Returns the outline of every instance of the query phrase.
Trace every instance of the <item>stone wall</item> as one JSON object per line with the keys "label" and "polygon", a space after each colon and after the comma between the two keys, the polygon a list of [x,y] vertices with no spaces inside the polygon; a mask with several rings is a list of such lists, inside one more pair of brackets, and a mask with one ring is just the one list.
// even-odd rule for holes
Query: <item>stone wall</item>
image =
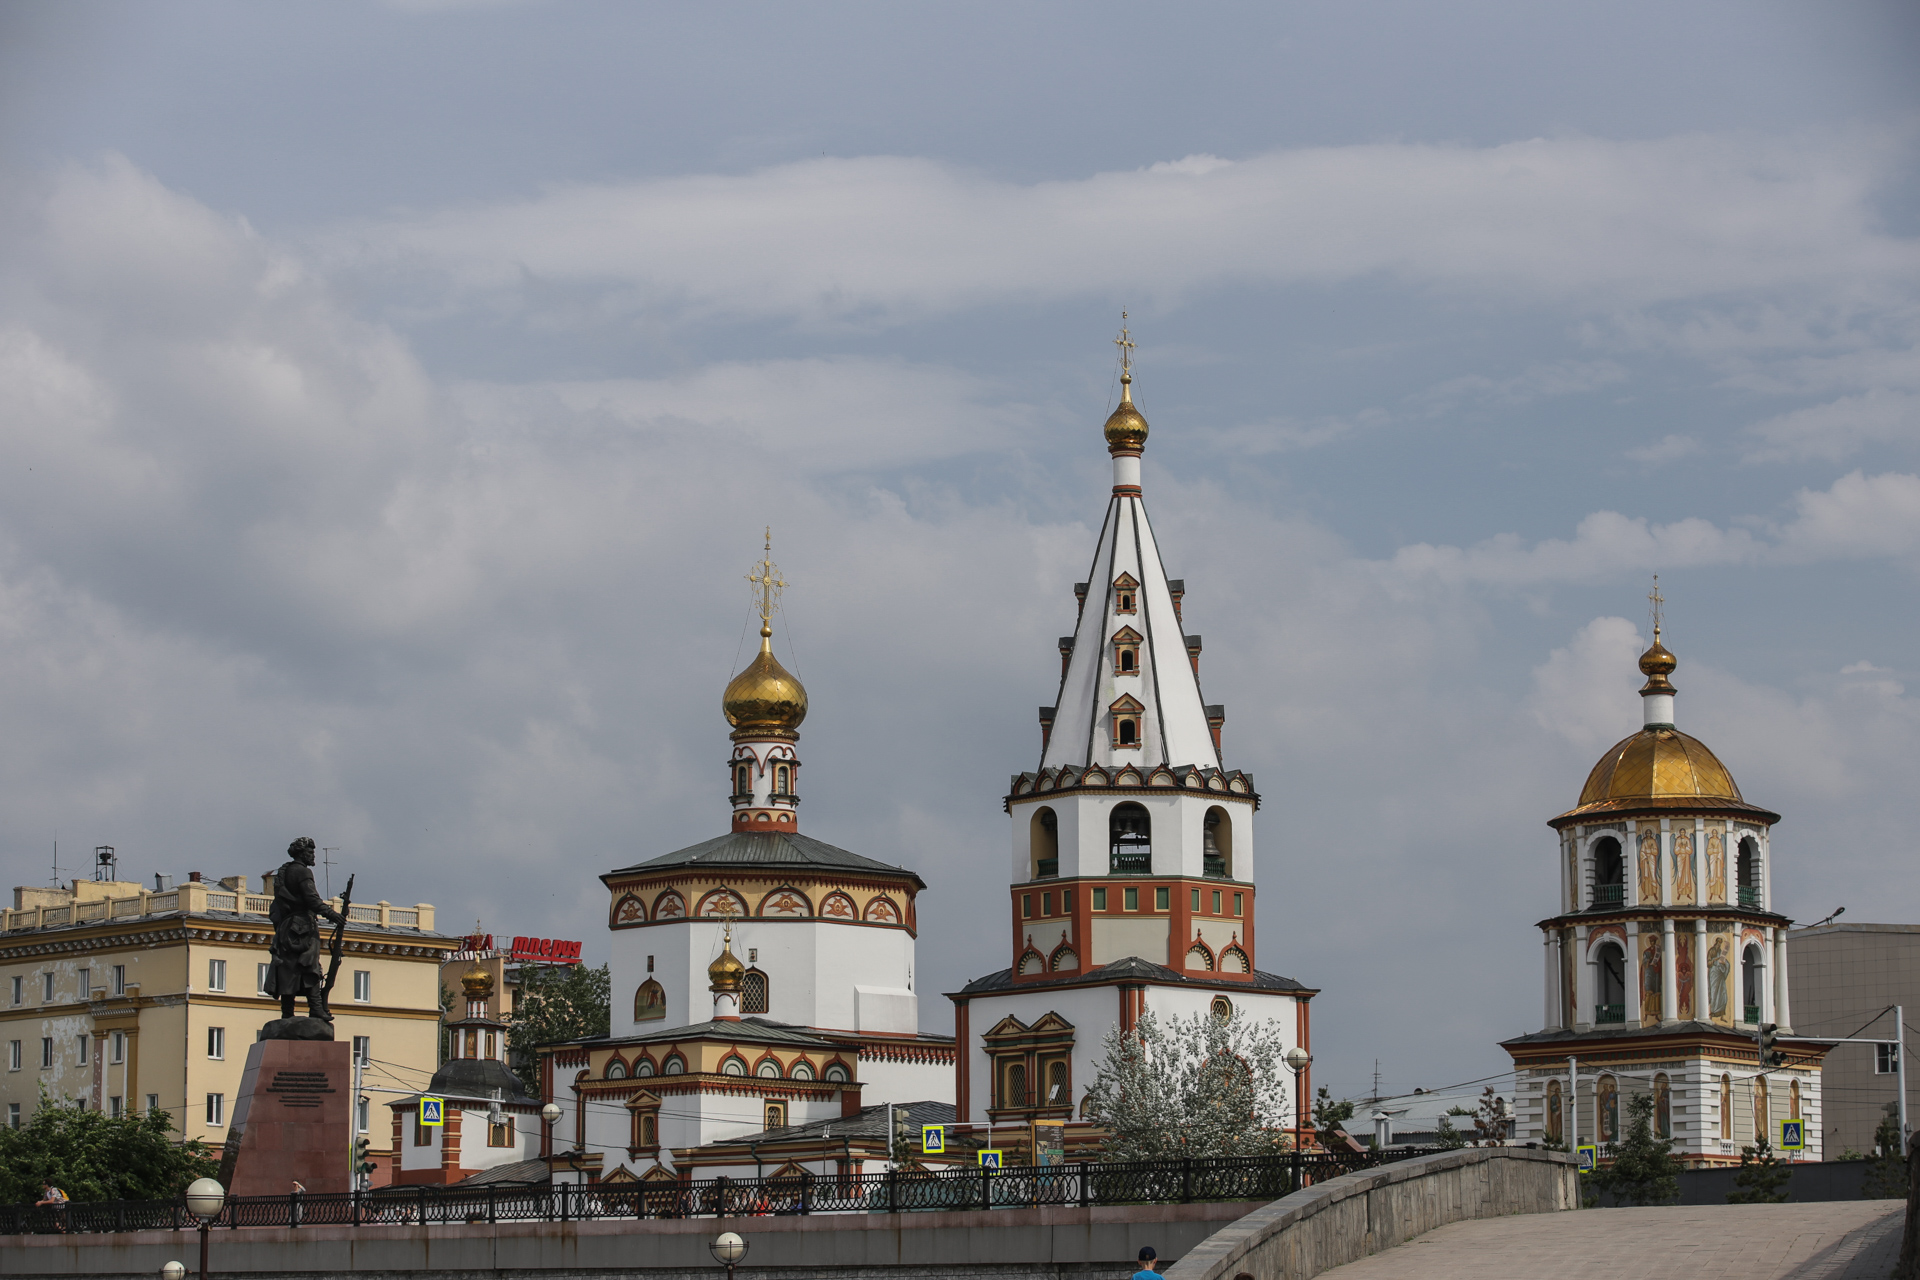
{"label": "stone wall", "polygon": [[1164,1273],[1171,1280],[1307,1280],[1319,1273],[1400,1244],[1436,1227],[1467,1219],[1574,1209],[1579,1203],[1577,1164],[1569,1154],[1524,1148],[1469,1148],[1428,1156],[1340,1177],[1255,1210],[1198,1244]]}

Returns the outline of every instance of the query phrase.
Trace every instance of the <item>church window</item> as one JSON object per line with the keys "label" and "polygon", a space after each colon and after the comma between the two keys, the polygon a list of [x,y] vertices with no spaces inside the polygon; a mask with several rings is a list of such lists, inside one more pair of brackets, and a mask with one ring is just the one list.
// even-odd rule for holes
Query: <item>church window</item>
{"label": "church window", "polygon": [[757,969],[750,969],[743,975],[741,989],[741,1013],[746,1014],[765,1014],[769,1012],[769,982],[767,974]]}
{"label": "church window", "polygon": [[1030,878],[1035,879],[1051,877],[1058,875],[1058,845],[1057,818],[1053,808],[1042,806],[1035,813],[1029,823],[1032,865]]}
{"label": "church window", "polygon": [[1597,948],[1595,954],[1597,974],[1597,1006],[1593,1017],[1596,1024],[1625,1022],[1625,958],[1620,946],[1608,941]]}
{"label": "church window", "polygon": [[1071,914],[1074,910],[1074,891],[1070,889],[1062,891],[1062,911],[1066,914]]}
{"label": "church window", "polygon": [[1602,1075],[1596,1085],[1596,1100],[1598,1137],[1602,1143],[1617,1142],[1619,1134],[1618,1091],[1616,1079],[1610,1075]]}
{"label": "church window", "polygon": [[1137,606],[1137,594],[1139,583],[1130,573],[1123,572],[1114,580],[1115,600],[1115,613],[1135,613]]}
{"label": "church window", "polygon": [[1021,899],[1022,907],[1022,914],[1023,918],[1031,918],[1033,913],[1032,910],[1032,894],[1023,894]]}
{"label": "church window", "polygon": [[657,1116],[651,1113],[646,1113],[641,1116],[641,1146],[648,1148],[658,1147],[658,1137]]}
{"label": "church window", "polygon": [[1056,1107],[1070,1105],[1070,1087],[1068,1071],[1068,1062],[1064,1059],[1055,1059],[1045,1064],[1046,1088],[1045,1106]]}
{"label": "church window", "polygon": [[1201,892],[1198,888],[1191,891],[1191,900],[1190,911],[1198,914],[1201,910]]}
{"label": "church window", "polygon": [[1000,1106],[1005,1107],[1024,1107],[1029,1105],[1028,1098],[1026,1066],[1022,1060],[1014,1059],[1006,1062],[1004,1066],[1002,1096]]}
{"label": "church window", "polygon": [[1104,911],[1108,909],[1108,890],[1103,887],[1097,887],[1092,890],[1092,903],[1094,911]]}
{"label": "church window", "polygon": [[506,1117],[501,1122],[489,1124],[488,1146],[498,1148],[509,1148],[515,1146],[515,1124],[512,1117]]}
{"label": "church window", "polygon": [[1720,1080],[1720,1137],[1724,1140],[1731,1140],[1733,1136],[1733,1114],[1734,1110],[1731,1078],[1730,1074],[1723,1073]]}
{"label": "church window", "polygon": [[664,1063],[662,1073],[664,1075],[675,1075],[684,1074],[686,1070],[684,1059],[676,1053],[668,1056]]}
{"label": "church window", "polygon": [[1222,995],[1213,999],[1210,1004],[1210,1012],[1217,1019],[1224,1021],[1231,1018],[1233,1011],[1230,1001]]}
{"label": "church window", "polygon": [[1042,893],[1042,917],[1050,917],[1054,914],[1053,907],[1053,894],[1049,892]]}
{"label": "church window", "polygon": [[778,766],[776,771],[777,789],[778,793],[784,796],[791,793],[789,766],[783,764]]}
{"label": "church window", "polygon": [[626,1078],[627,1072],[625,1064],[617,1058],[608,1064],[605,1074],[605,1078],[611,1080],[617,1080]]}
{"label": "church window", "polygon": [[828,1066],[824,1071],[823,1079],[828,1082],[847,1082],[849,1078],[847,1069],[843,1064],[836,1062]]}
{"label": "church window", "polygon": [[729,1055],[721,1064],[721,1074],[728,1076],[745,1077],[748,1073],[747,1066],[745,1062],[737,1056]]}
{"label": "church window", "polygon": [[1124,891],[1124,911],[1135,911],[1139,909],[1138,891],[1137,887],[1126,887]]}
{"label": "church window", "polygon": [[1672,1105],[1670,1081],[1666,1073],[1657,1073],[1654,1079],[1654,1120],[1656,1136],[1663,1139],[1672,1138]]}
{"label": "church window", "polygon": [[633,1020],[638,1022],[664,1019],[667,1012],[665,990],[656,980],[650,978],[635,991]]}
{"label": "church window", "polygon": [[1117,667],[1120,673],[1131,673],[1135,672],[1136,650],[1130,647],[1119,649],[1117,660]]}
{"label": "church window", "polygon": [[1222,892],[1218,890],[1213,890],[1211,896],[1211,914],[1216,915],[1222,914]]}
{"label": "church window", "polygon": [[1563,1090],[1559,1080],[1549,1080],[1547,1087],[1545,1124],[1546,1130],[1546,1138],[1550,1141],[1559,1142],[1564,1140]]}
{"label": "church window", "polygon": [[1203,821],[1203,875],[1217,878],[1231,878],[1233,872],[1232,857],[1232,822],[1223,808],[1216,806],[1208,810]]}
{"label": "church window", "polygon": [[756,1070],[756,1076],[763,1078],[779,1078],[781,1074],[779,1064],[774,1059],[765,1059]]}
{"label": "church window", "polygon": [[1144,806],[1131,802],[1117,805],[1110,815],[1110,874],[1148,875],[1151,868],[1151,818]]}
{"label": "church window", "polygon": [[1236,892],[1233,896],[1233,915],[1239,917],[1243,915],[1243,901],[1244,895]]}
{"label": "church window", "polygon": [[787,1123],[786,1114],[786,1105],[782,1102],[769,1101],[765,1105],[764,1128],[770,1130],[785,1127]]}
{"label": "church window", "polygon": [[1619,842],[1610,836],[1596,841],[1593,847],[1593,884],[1591,905],[1595,910],[1624,905],[1625,863]]}
{"label": "church window", "polygon": [[1757,842],[1751,837],[1744,837],[1739,841],[1736,868],[1737,905],[1757,910],[1761,905],[1761,875],[1760,852]]}
{"label": "church window", "polygon": [[1131,717],[1122,717],[1117,721],[1116,736],[1117,744],[1123,746],[1133,746],[1138,744],[1138,727],[1137,720]]}
{"label": "church window", "polygon": [[1154,910],[1159,911],[1168,911],[1170,906],[1170,887],[1155,887]]}
{"label": "church window", "polygon": [[1749,945],[1743,951],[1742,970],[1743,1020],[1749,1023],[1758,1023],[1762,1017],[1765,968],[1760,947]]}
{"label": "church window", "polygon": [[735,799],[744,798],[751,795],[751,768],[747,763],[741,763],[736,766],[735,789]]}

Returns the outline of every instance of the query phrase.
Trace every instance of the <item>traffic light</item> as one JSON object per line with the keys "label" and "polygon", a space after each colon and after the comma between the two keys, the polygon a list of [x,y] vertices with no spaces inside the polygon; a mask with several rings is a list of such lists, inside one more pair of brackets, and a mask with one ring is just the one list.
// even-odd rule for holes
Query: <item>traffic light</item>
{"label": "traffic light", "polygon": [[895,1152],[909,1151],[915,1134],[911,1114],[907,1108],[895,1106],[892,1110],[893,1129],[892,1134],[892,1147]]}
{"label": "traffic light", "polygon": [[357,1175],[371,1175],[377,1167],[371,1157],[369,1138],[362,1137],[355,1141],[353,1149],[353,1172]]}
{"label": "traffic light", "polygon": [[1787,1060],[1786,1052],[1776,1048],[1777,1024],[1765,1023],[1758,1026],[1755,1032],[1759,1062],[1763,1067],[1784,1065]]}

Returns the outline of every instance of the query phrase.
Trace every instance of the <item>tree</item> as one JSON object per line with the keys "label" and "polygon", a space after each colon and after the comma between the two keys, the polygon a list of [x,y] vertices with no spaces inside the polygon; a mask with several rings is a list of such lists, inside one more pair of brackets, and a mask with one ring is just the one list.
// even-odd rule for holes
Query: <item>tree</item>
{"label": "tree", "polygon": [[1087,1117],[1107,1130],[1105,1149],[1111,1159],[1133,1160],[1260,1155],[1288,1148],[1285,1130],[1292,1121],[1285,1084],[1284,1048],[1277,1025],[1236,1012],[1224,1019],[1209,1013],[1169,1019],[1164,1025],[1148,1010],[1131,1030],[1109,1029],[1085,1104]]}
{"label": "tree", "polygon": [[1474,1144],[1478,1146],[1502,1146],[1509,1133],[1510,1117],[1505,1100],[1489,1085],[1484,1090],[1473,1116],[1475,1135]]}
{"label": "tree", "polygon": [[1761,1135],[1754,1146],[1742,1146],[1740,1171],[1735,1175],[1735,1190],[1727,1195],[1727,1203],[1785,1203],[1789,1199],[1786,1187],[1792,1175],[1791,1166],[1775,1159],[1766,1135]]}
{"label": "tree", "polygon": [[1457,1115],[1465,1116],[1475,1114],[1467,1108],[1451,1108],[1439,1118],[1436,1128],[1435,1144],[1445,1149],[1453,1149],[1465,1147],[1468,1139],[1452,1124],[1450,1117]]}
{"label": "tree", "polygon": [[1898,1102],[1887,1102],[1874,1136],[1874,1158],[1863,1179],[1862,1197],[1869,1199],[1903,1199],[1907,1193],[1907,1160],[1903,1157]]}
{"label": "tree", "polygon": [[0,1202],[38,1201],[44,1184],[50,1182],[78,1201],[122,1199],[172,1199],[197,1177],[212,1176],[218,1168],[217,1155],[198,1139],[175,1142],[169,1112],[157,1109],[143,1114],[112,1117],[52,1099],[42,1090],[39,1107],[21,1129],[0,1128]]}
{"label": "tree", "polygon": [[608,1035],[610,1024],[610,974],[607,964],[594,969],[583,965],[525,965],[521,971],[521,1000],[507,1035],[511,1063],[529,1094],[540,1097],[538,1061],[532,1050],[538,1045],[563,1043]]}
{"label": "tree", "polygon": [[1630,1098],[1624,1136],[1606,1147],[1607,1162],[1588,1177],[1588,1184],[1594,1191],[1607,1194],[1614,1205],[1648,1206],[1671,1203],[1680,1197],[1677,1175],[1682,1167],[1672,1154],[1673,1141],[1655,1137],[1651,1123],[1655,1103],[1651,1094],[1642,1093]]}
{"label": "tree", "polygon": [[1335,1101],[1331,1099],[1328,1089],[1323,1086],[1318,1089],[1312,1108],[1314,1128],[1320,1145],[1327,1150],[1333,1150],[1338,1140],[1335,1131],[1342,1128],[1355,1112],[1355,1104],[1349,1100]]}

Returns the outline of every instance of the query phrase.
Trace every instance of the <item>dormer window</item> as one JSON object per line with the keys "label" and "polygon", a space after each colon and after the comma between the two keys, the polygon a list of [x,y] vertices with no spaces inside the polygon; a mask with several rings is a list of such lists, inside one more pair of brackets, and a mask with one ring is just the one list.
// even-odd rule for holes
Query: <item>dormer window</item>
{"label": "dormer window", "polygon": [[1115,612],[1121,614],[1131,614],[1137,612],[1137,604],[1139,583],[1131,574],[1123,572],[1114,582],[1115,600]]}
{"label": "dormer window", "polygon": [[1115,748],[1135,749],[1141,746],[1144,705],[1130,695],[1124,695],[1109,706],[1112,729],[1112,743]]}
{"label": "dormer window", "polygon": [[1119,675],[1134,675],[1139,673],[1141,636],[1130,627],[1124,627],[1114,635],[1112,642],[1114,654],[1114,674]]}

